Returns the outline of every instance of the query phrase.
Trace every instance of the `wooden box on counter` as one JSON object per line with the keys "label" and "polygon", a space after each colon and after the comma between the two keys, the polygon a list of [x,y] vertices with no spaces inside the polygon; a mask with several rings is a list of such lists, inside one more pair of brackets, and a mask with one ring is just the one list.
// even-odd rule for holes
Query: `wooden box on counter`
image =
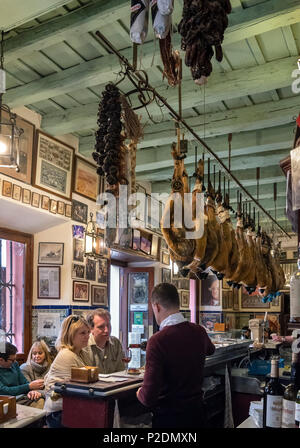
{"label": "wooden box on counter", "polygon": [[98,381],[99,369],[98,367],[92,366],[84,366],[86,367],[78,368],[72,367],[71,370],[71,380],[74,381],[85,383],[89,383],[96,382]]}
{"label": "wooden box on counter", "polygon": [[12,418],[15,418],[17,414],[16,413],[16,397],[14,396],[1,396],[0,394],[0,423],[3,423],[7,421]]}

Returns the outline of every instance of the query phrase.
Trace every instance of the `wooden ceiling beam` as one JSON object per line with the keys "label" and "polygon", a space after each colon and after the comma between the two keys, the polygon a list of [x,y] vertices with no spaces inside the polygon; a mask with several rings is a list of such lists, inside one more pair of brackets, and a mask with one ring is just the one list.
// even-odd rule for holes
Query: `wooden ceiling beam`
{"label": "wooden ceiling beam", "polygon": [[[290,86],[291,82],[291,74],[295,67],[295,57],[290,57],[253,67],[240,69],[224,73],[213,73],[205,92],[205,104],[211,104],[232,99]],[[74,67],[23,86],[8,90],[5,96],[6,102],[12,107],[27,104],[31,104],[64,93],[70,92],[75,89],[95,85],[100,82],[109,82],[111,78],[113,59],[109,56],[102,57],[109,63],[110,70],[105,64],[101,65],[101,74],[99,74],[100,67],[92,61],[87,62]],[[95,128],[98,108],[98,102],[67,109],[59,114],[48,114],[43,117],[42,126],[44,130],[54,135],[61,135],[79,130]],[[183,84],[182,109],[189,109],[193,107],[203,106],[204,95],[201,87],[197,86],[190,80]],[[167,89],[166,84],[154,85],[162,96],[166,97],[169,105],[177,110],[178,106],[178,89]],[[150,114],[154,116],[160,116],[160,111],[154,101],[147,108]],[[148,118],[147,111],[143,109],[138,112],[146,119]],[[84,68],[87,63],[90,71],[86,72]],[[99,95],[104,85],[99,88]]]}
{"label": "wooden ceiling beam", "polygon": [[[285,178],[281,169],[278,164],[273,166],[265,167],[261,167],[261,174],[260,185],[271,184],[277,182],[283,182]],[[168,181],[172,179],[173,173],[173,167],[170,167],[170,169],[161,170],[157,171],[150,171],[143,173],[137,173],[137,181],[149,181],[153,182]],[[255,168],[240,170],[241,169],[232,170],[232,172],[245,188],[256,185],[256,170]],[[232,188],[236,187],[232,180]],[[192,172],[188,174],[192,175]]]}
{"label": "wooden ceiling beam", "polygon": [[[215,137],[219,135],[225,135],[248,131],[255,131],[260,129],[273,128],[276,136],[275,127],[295,122],[293,118],[299,114],[299,99],[295,94],[295,97],[275,102],[262,103],[258,105],[240,108],[208,115],[206,117],[206,130],[205,139],[203,136],[203,116],[195,117],[187,119],[188,124],[206,141],[211,137]],[[146,127],[143,141],[139,144],[139,148],[152,147],[166,145],[170,145],[172,141],[176,141],[173,122],[170,121],[159,124]],[[94,136],[80,138],[79,149],[81,153],[88,156],[93,150],[95,142]],[[189,140],[194,140],[189,134],[185,134],[185,138]],[[289,142],[291,141],[289,136],[285,134]],[[284,149],[285,145],[278,149]],[[166,160],[170,158],[166,156]],[[225,148],[229,147],[226,144]]]}
{"label": "wooden ceiling beam", "polygon": [[71,36],[75,34],[79,35],[104,26],[114,22],[128,14],[130,7],[127,0],[97,0],[89,4],[66,15],[44,23],[32,29],[23,32],[9,39],[5,43],[5,59],[6,63],[23,57],[35,51],[39,51],[66,40]]}
{"label": "wooden ceiling beam", "polygon": [[[91,4],[85,6],[66,15],[42,24],[35,28],[21,33],[7,40],[6,45],[6,57],[7,61],[11,61],[33,52],[41,50],[67,39],[71,35],[77,34],[79,35],[100,28],[105,25],[115,22],[119,19],[130,21],[130,8],[127,0],[99,0]],[[231,44],[252,36],[284,26],[293,24],[299,22],[299,16],[300,8],[298,0],[268,0],[263,3],[244,9],[240,8],[236,9],[229,16],[229,25],[225,33],[224,46]],[[179,48],[180,44],[180,35],[174,36],[174,46]]]}

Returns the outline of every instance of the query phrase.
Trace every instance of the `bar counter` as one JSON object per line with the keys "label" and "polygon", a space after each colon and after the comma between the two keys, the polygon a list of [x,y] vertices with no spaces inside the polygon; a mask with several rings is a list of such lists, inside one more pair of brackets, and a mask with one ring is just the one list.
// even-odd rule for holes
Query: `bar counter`
{"label": "bar counter", "polygon": [[[113,373],[109,376],[100,374],[98,382],[86,384],[71,381],[67,383],[60,382],[55,384],[54,390],[63,396],[63,425],[68,427],[101,428],[109,428],[113,427],[115,403],[117,399],[121,415],[125,415],[129,412],[135,415],[149,413],[149,410],[139,403],[136,397],[136,391],[143,381],[143,374],[136,376],[127,374],[127,378],[119,382],[115,382],[118,375],[121,377],[125,375],[125,371]],[[227,366],[231,371],[231,362],[246,357],[249,351],[250,340],[227,339],[215,343],[216,349],[214,354],[206,358],[204,376],[208,376],[216,374]],[[216,417],[216,408],[219,413],[223,411],[225,390],[223,384],[204,396],[208,402],[211,408],[211,418]],[[109,382],[111,376],[115,381]]]}

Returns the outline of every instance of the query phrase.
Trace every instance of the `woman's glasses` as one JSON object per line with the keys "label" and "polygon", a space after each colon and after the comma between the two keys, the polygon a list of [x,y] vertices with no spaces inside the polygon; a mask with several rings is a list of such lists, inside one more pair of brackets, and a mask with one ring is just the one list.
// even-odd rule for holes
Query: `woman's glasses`
{"label": "woman's glasses", "polygon": [[73,323],[78,322],[80,320],[81,316],[74,316],[70,319],[66,332],[68,332],[70,328],[70,327],[72,324]]}

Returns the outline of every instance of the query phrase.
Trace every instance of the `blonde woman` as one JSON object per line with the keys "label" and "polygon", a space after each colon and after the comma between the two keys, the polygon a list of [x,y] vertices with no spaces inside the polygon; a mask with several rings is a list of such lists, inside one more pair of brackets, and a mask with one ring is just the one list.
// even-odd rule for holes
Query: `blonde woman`
{"label": "blonde woman", "polygon": [[87,322],[83,317],[75,315],[70,315],[63,321],[60,335],[57,340],[55,345],[58,353],[51,366],[49,371],[45,377],[45,383],[46,399],[44,408],[47,412],[46,419],[48,427],[53,428],[62,427],[61,421],[62,409],[62,398],[52,393],[52,388],[56,382],[65,382],[71,380],[71,367],[82,367],[89,364],[89,359],[83,350],[88,344],[90,330]]}
{"label": "blonde woman", "polygon": [[47,373],[49,371],[52,360],[51,361],[50,351],[46,343],[42,340],[33,343],[28,355],[26,363],[22,364],[20,368],[24,376],[28,381],[30,383],[36,380],[43,380],[41,384],[41,388],[36,392],[40,393],[35,395],[39,398],[37,398],[36,404],[31,404],[35,407],[44,408],[44,399],[45,395],[44,390],[44,377]]}

